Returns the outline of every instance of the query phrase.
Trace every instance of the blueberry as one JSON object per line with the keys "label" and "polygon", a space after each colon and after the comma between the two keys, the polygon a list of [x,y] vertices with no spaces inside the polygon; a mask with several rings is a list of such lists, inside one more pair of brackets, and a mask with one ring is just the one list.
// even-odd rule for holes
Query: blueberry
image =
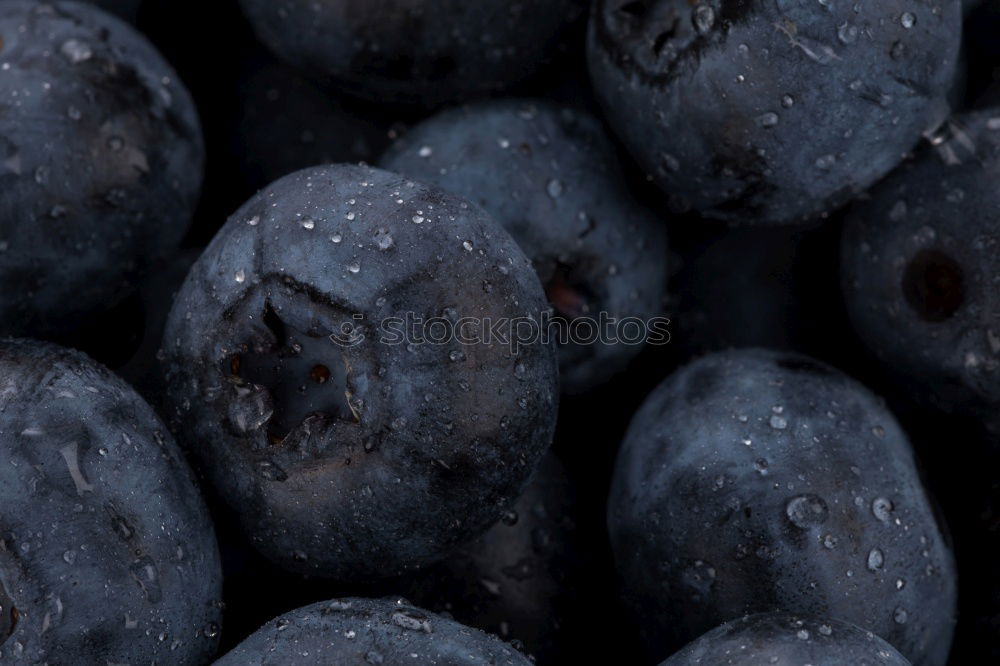
{"label": "blueberry", "polygon": [[876,187],[867,201],[859,202],[852,210],[844,230],[842,253],[844,287],[848,310],[861,338],[895,371],[912,391],[946,409],[956,409],[982,416],[994,430],[1000,427],[994,413],[1000,401],[1000,331],[994,315],[1000,306],[995,278],[1000,271],[996,240],[1000,227],[994,212],[1000,203],[995,181],[1000,175],[1000,122],[989,111],[957,116],[912,163],[904,166]]}
{"label": "blueberry", "polygon": [[169,66],[133,28],[99,9],[75,2],[41,3],[23,0],[0,2],[0,99],[4,100],[0,120],[0,284],[6,285],[0,300],[0,333],[63,336],[86,318],[115,304],[133,289],[144,268],[172,250],[184,234],[200,188],[203,151],[198,120],[191,99]]}
{"label": "blueberry", "polygon": [[404,600],[347,598],[317,603],[294,610],[270,622],[216,662],[216,666],[291,666],[303,663],[302,659],[308,656],[308,662],[348,666],[432,664],[443,666],[477,666],[481,664],[500,666],[528,666],[532,663],[510,646],[489,635],[412,606]]}
{"label": "blueberry", "polygon": [[557,663],[574,649],[576,627],[566,620],[584,599],[578,592],[583,584],[582,545],[578,531],[574,488],[562,465],[553,454],[548,454],[513,507],[488,532],[439,563],[404,580],[390,582],[393,589],[421,607],[446,614],[463,623],[517,642],[541,663]]}
{"label": "blueberry", "polygon": [[239,155],[244,177],[250,190],[255,191],[292,172],[315,165],[346,162],[373,162],[389,142],[388,125],[373,108],[360,108],[324,90],[304,77],[292,67],[279,63],[266,63],[248,74],[241,88],[241,108],[232,136],[233,153]]}
{"label": "blueberry", "polygon": [[801,355],[760,350],[742,350],[709,355],[679,370],[652,393],[631,423],[615,469],[608,510],[609,530],[617,564],[630,602],[657,659],[722,622],[753,612],[821,613],[854,623],[883,637],[916,664],[944,665],[951,642],[956,595],[953,558],[922,487],[908,440],[885,406],[862,386],[828,366]]}
{"label": "blueberry", "polygon": [[670,196],[673,207],[693,208],[711,217],[758,224],[788,222],[819,214],[847,201],[890,171],[927,130],[935,128],[947,113],[946,93],[954,74],[961,37],[960,2],[924,3],[908,0],[889,0],[873,3],[799,1],[741,2],[670,0],[597,0],[591,19],[588,54],[593,82],[610,122],[640,164]]}
{"label": "blueberry", "polygon": [[0,642],[3,663],[142,663],[203,664],[216,650],[220,619],[221,569],[213,528],[190,471],[179,450],[155,414],[129,386],[84,355],[48,344],[22,340],[0,340],[0,446],[4,462],[0,467]]}
{"label": "blueberry", "polygon": [[769,613],[748,616],[729,622],[707,633],[664,662],[660,666],[708,666],[714,664],[726,664],[730,666],[769,666],[773,664],[810,664],[814,666],[844,666],[848,664],[863,666],[909,666],[909,662],[890,645],[877,636],[856,626],[838,620],[805,618],[781,613]]}
{"label": "blueberry", "polygon": [[386,172],[363,167],[331,166],[303,170],[278,181],[248,201],[226,224],[190,272],[168,320],[163,349],[168,371],[168,410],[182,442],[198,458],[219,494],[239,513],[245,531],[262,554],[292,571],[352,580],[392,575],[439,558],[489,527],[513,502],[552,439],[558,393],[555,349],[521,332],[522,346],[504,343],[506,318],[539,318],[548,305],[529,263],[509,235],[482,210],[457,197]]}
{"label": "blueberry", "polygon": [[240,0],[242,7],[264,43],[285,60],[322,79],[328,79],[354,95],[386,102],[414,103],[428,106],[492,93],[530,77],[553,52],[564,32],[584,13],[581,0],[536,0],[531,3],[512,3],[505,0],[481,0],[471,3],[466,0],[324,0],[318,3],[310,0]]}
{"label": "blueberry", "polygon": [[[439,114],[410,131],[380,162],[388,169],[438,185],[478,203],[504,225],[532,261],[557,315],[573,329],[575,338],[585,338],[596,329],[602,312],[618,320],[634,317],[644,322],[663,313],[668,261],[666,224],[632,198],[618,164],[614,149],[597,120],[581,112],[540,103],[506,100],[483,103]],[[642,348],[640,344],[622,342],[587,344],[570,340],[560,346],[560,369],[564,393],[578,394],[602,383],[621,370]]]}

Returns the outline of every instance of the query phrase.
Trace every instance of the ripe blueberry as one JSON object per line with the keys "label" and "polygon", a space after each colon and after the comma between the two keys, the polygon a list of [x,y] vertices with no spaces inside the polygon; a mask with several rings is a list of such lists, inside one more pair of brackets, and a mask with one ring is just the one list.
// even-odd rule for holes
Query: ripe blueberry
{"label": "ripe blueberry", "polygon": [[443,666],[478,666],[485,664],[500,666],[530,666],[531,662],[508,645],[487,634],[412,606],[403,600],[347,598],[317,603],[294,610],[270,622],[216,662],[216,666],[292,666],[303,663],[304,656],[308,655],[308,662],[348,666],[433,664]]}
{"label": "ripe blueberry", "polygon": [[191,99],[169,66],[134,28],[92,6],[74,2],[39,3],[28,0],[8,0],[0,4],[0,214],[0,333],[64,336],[83,319],[113,305],[129,294],[144,268],[169,252],[184,235],[200,189],[203,150],[199,124]]}
{"label": "ripe blueberry", "polygon": [[181,452],[152,411],[130,387],[82,354],[43,343],[23,340],[0,340],[0,548],[0,654],[4,663],[155,663],[202,664],[215,652],[219,630],[222,575],[214,533],[205,507]]}
{"label": "ripe blueberry", "polygon": [[588,55],[593,82],[610,122],[640,164],[670,196],[674,207],[693,208],[711,217],[760,224],[787,222],[822,213],[846,202],[890,171],[926,131],[937,127],[947,113],[946,93],[954,74],[961,37],[961,8],[959,2],[925,3],[912,0],[886,0],[871,3],[778,1],[770,2],[725,2],[721,0],[596,0],[591,18]]}
{"label": "ripe blueberry", "polygon": [[994,212],[1000,203],[996,185],[1000,172],[1000,124],[991,111],[958,116],[912,163],[908,163],[877,186],[868,200],[855,204],[845,225],[842,249],[843,282],[848,310],[862,340],[918,395],[945,409],[960,410],[982,417],[991,429],[1000,428],[995,412],[1000,400],[1000,329],[994,315],[1000,308],[996,277],[1000,272],[997,243],[1000,225]]}
{"label": "ripe blueberry", "polygon": [[[481,205],[509,231],[533,263],[556,314],[571,328],[574,337],[560,346],[560,367],[563,391],[576,395],[604,382],[623,368],[642,348],[641,344],[607,340],[587,344],[589,331],[596,332],[600,314],[606,313],[618,321],[634,317],[644,322],[663,313],[668,261],[666,223],[633,199],[619,167],[615,151],[599,122],[585,113],[541,103],[506,101],[486,102],[440,114],[414,128],[382,160],[383,167],[437,185]],[[625,329],[615,331],[616,336],[629,334]]]}
{"label": "ripe blueberry", "polygon": [[[168,372],[168,413],[181,441],[199,461],[218,493],[239,513],[245,532],[264,555],[290,570],[344,580],[393,575],[440,558],[488,528],[515,499],[552,439],[558,393],[555,348],[530,339],[520,347],[503,342],[505,319],[538,318],[548,305],[531,265],[507,233],[482,210],[457,197],[386,172],[363,167],[331,166],[304,170],[277,181],[247,202],[226,224],[194,266],[178,296],[166,328],[163,352]],[[478,323],[492,322],[487,332]]]}
{"label": "ripe blueberry", "polygon": [[722,622],[753,612],[817,613],[846,620],[883,637],[916,664],[940,666],[946,662],[953,632],[956,586],[953,558],[921,484],[907,438],[883,404],[859,384],[829,367],[800,355],[759,350],[743,350],[709,355],[679,370],[654,391],[632,421],[617,462],[608,507],[610,536],[630,604],[657,659]]}

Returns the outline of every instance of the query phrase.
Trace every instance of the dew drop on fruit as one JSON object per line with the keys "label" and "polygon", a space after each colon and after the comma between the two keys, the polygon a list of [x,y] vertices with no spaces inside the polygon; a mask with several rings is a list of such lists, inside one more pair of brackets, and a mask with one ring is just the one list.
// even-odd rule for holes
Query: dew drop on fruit
{"label": "dew drop on fruit", "polygon": [[776,126],[779,122],[779,117],[777,113],[772,112],[768,112],[761,115],[757,118],[757,124],[763,128],[770,128]]}
{"label": "dew drop on fruit", "polygon": [[795,496],[786,503],[786,514],[789,520],[797,527],[804,529],[824,523],[828,517],[828,510],[826,502],[819,496],[812,494]]}
{"label": "dew drop on fruit", "polygon": [[129,568],[131,575],[141,588],[147,599],[151,603],[159,603],[162,598],[162,591],[157,567],[153,560],[148,556],[144,556],[133,561]]}
{"label": "dew drop on fruit", "polygon": [[392,614],[391,620],[394,624],[405,629],[413,631],[421,631],[425,633],[432,633],[432,624],[429,618],[413,611],[397,611]]}
{"label": "dew drop on fruit", "polygon": [[699,33],[704,34],[711,30],[715,23],[715,11],[710,5],[700,4],[695,8],[694,15],[694,24]]}
{"label": "dew drop on fruit", "polygon": [[879,520],[883,522],[888,522],[891,517],[891,513],[894,508],[892,502],[886,498],[882,497],[877,497],[872,501],[871,509],[874,516]]}
{"label": "dew drop on fruit", "polygon": [[60,51],[63,56],[73,64],[77,64],[89,60],[93,54],[91,47],[86,43],[76,39],[69,39],[60,46]]}
{"label": "dew drop on fruit", "polygon": [[229,410],[229,419],[232,425],[241,433],[247,433],[256,431],[269,421],[273,414],[273,402],[270,394],[264,387],[254,384],[234,387],[235,395],[230,403]]}
{"label": "dew drop on fruit", "polygon": [[838,29],[838,39],[845,45],[854,43],[857,39],[858,33],[858,28],[855,26],[848,23],[843,23]]}
{"label": "dew drop on fruit", "polygon": [[375,236],[376,243],[379,249],[385,251],[393,247],[394,243],[394,239],[388,231],[384,229],[380,229]]}
{"label": "dew drop on fruit", "polygon": [[880,549],[876,548],[870,551],[867,560],[867,568],[871,571],[878,571],[884,566],[884,554]]}
{"label": "dew drop on fruit", "polygon": [[902,14],[900,21],[902,26],[906,29],[910,29],[915,26],[917,21],[916,16],[910,12],[906,12]]}

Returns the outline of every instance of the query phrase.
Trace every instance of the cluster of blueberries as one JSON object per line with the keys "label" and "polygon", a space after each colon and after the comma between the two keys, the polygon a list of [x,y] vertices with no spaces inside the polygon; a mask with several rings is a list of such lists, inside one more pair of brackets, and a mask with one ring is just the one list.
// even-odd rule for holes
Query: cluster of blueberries
{"label": "cluster of blueberries", "polygon": [[[424,665],[635,664],[670,666],[939,666],[1000,660],[1000,285],[1000,2],[980,0],[213,0],[0,0],[0,664]],[[640,343],[576,336],[598,319],[642,329],[669,320],[669,334]],[[424,322],[424,335],[386,341],[381,326],[392,320]],[[470,340],[466,331],[499,331],[508,322],[517,336]],[[565,336],[537,336],[551,319]]]}

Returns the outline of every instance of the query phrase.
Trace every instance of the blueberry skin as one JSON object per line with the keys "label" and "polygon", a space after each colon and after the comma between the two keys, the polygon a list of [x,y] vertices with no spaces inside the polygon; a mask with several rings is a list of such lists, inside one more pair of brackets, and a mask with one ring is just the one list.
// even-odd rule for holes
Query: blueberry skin
{"label": "blueberry skin", "polygon": [[616,464],[608,508],[608,522],[616,563],[628,597],[656,659],[722,622],[743,614],[780,610],[839,618],[881,635],[917,665],[944,665],[951,641],[956,598],[955,570],[952,556],[920,482],[908,440],[885,406],[861,385],[827,366],[797,354],[756,349],[711,354],[677,371],[650,395],[631,423]]}
{"label": "blueberry skin", "polygon": [[817,666],[910,666],[909,662],[884,640],[849,623],[827,619],[802,618],[782,613],[765,613],[745,617],[729,622],[709,632],[663,662],[660,666],[770,666],[774,664],[809,664]]}
{"label": "blueberry skin", "polygon": [[193,103],[171,68],[133,27],[90,5],[72,2],[41,3],[24,0],[0,1],[0,144],[0,286],[0,334],[63,335],[83,319],[112,306],[131,292],[146,266],[167,255],[182,239],[198,196],[202,176],[203,144]]}
{"label": "blueberry skin", "polygon": [[[166,327],[163,351],[168,371],[168,413],[181,441],[198,459],[215,488],[240,516],[245,532],[264,556],[293,571],[350,581],[392,575],[439,558],[487,529],[514,501],[552,439],[558,395],[557,359],[552,345],[528,344],[515,357],[505,344],[407,344],[382,322],[409,313],[424,320],[538,318],[548,305],[531,265],[504,230],[480,209],[455,196],[376,169],[343,165],[306,169],[278,181],[251,199],[229,220],[193,268],[179,294]],[[328,336],[355,325],[354,344],[337,345]]]}
{"label": "blueberry skin", "polygon": [[[633,198],[622,175],[614,148],[597,120],[582,112],[541,102],[501,99],[440,113],[409,131],[381,160],[382,167],[437,185],[481,205],[505,227],[531,259],[556,313],[569,323],[581,315],[595,320],[602,311],[619,320],[633,316],[645,320],[663,314],[669,260],[666,224]],[[568,344],[559,346],[562,387],[566,394],[580,394],[607,381],[642,350],[642,344]]]}
{"label": "blueberry skin", "polygon": [[512,3],[507,0],[373,0],[240,0],[244,11],[263,42],[283,59],[322,80],[330,80],[352,95],[379,101],[433,106],[497,92],[531,76],[553,52],[565,30],[582,16],[585,4],[579,0],[536,0],[531,3]]}
{"label": "blueberry skin", "polygon": [[405,600],[348,598],[317,603],[294,610],[268,623],[216,662],[215,666],[292,666],[303,663],[302,659],[308,656],[308,663],[342,666],[369,666],[376,663],[385,666],[413,665],[418,666],[477,666],[484,664],[499,666],[530,666],[531,662],[510,646],[487,634],[410,605]]}
{"label": "blueberry skin", "polygon": [[11,339],[0,341],[0,445],[4,461],[0,474],[0,663],[65,663],[69,654],[73,663],[145,663],[202,664],[215,653],[221,617],[222,572],[214,532],[207,511],[182,454],[152,410],[128,385],[82,354],[46,343]]}
{"label": "blueberry skin", "polygon": [[869,198],[853,207],[844,228],[842,248],[842,277],[847,308],[860,337],[905,383],[908,390],[942,408],[979,415],[994,432],[1000,429],[995,412],[1000,400],[1000,331],[994,314],[1000,309],[1000,298],[994,277],[1000,272],[996,243],[1000,228],[996,213],[1000,205],[995,183],[1000,176],[1000,136],[993,113],[987,111],[957,116],[937,141],[873,189]]}
{"label": "blueberry skin", "polygon": [[564,663],[575,648],[574,628],[566,620],[585,601],[582,589],[585,585],[582,555],[584,548],[578,529],[575,489],[564,467],[553,454],[548,453],[511,510],[487,532],[444,560],[404,580],[391,583],[396,593],[429,610],[444,613],[458,621],[509,640],[516,640],[523,651],[543,663]]}
{"label": "blueberry skin", "polygon": [[596,0],[589,29],[588,57],[592,79],[609,121],[638,162],[670,197],[671,205],[681,209],[692,208],[710,217],[754,224],[788,223],[822,213],[846,202],[888,173],[927,131],[937,127],[947,114],[946,94],[954,75],[961,37],[961,3],[894,0],[872,3],[798,1],[746,2],[667,0]]}

